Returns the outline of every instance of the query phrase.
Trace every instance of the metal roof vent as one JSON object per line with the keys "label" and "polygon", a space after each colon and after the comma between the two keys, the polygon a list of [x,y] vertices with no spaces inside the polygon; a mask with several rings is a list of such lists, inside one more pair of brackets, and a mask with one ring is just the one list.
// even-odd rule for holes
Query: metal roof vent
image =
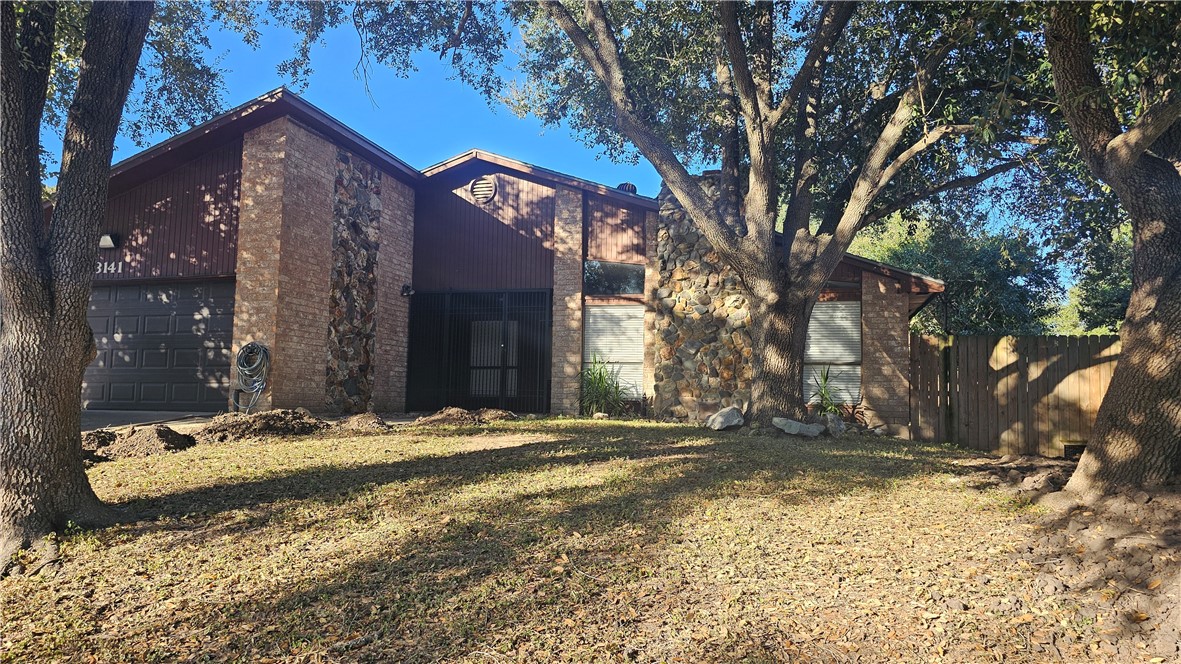
{"label": "metal roof vent", "polygon": [[635,184],[629,182],[620,183],[616,188],[621,191],[632,194],[637,194],[637,188]]}
{"label": "metal roof vent", "polygon": [[469,190],[474,200],[481,204],[486,204],[492,200],[496,195],[497,189],[495,180],[489,176],[482,176],[473,180],[469,185]]}

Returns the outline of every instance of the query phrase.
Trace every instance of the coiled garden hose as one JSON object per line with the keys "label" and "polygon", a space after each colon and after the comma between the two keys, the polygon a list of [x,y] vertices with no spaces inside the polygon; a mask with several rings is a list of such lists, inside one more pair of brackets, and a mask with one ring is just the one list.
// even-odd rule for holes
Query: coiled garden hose
{"label": "coiled garden hose", "polygon": [[[250,342],[243,346],[237,354],[236,363],[238,378],[239,390],[235,392],[233,400],[236,411],[245,410],[246,414],[254,407],[267,385],[267,379],[269,370],[270,354],[267,347],[256,342]],[[238,398],[238,392],[244,392],[251,395],[249,403],[244,409]]]}

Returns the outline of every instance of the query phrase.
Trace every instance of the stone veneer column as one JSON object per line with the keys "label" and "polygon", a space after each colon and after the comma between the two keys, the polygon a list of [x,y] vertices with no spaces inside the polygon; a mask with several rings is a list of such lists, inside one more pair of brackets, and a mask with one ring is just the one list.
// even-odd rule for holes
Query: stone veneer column
{"label": "stone veneer column", "polygon": [[551,411],[556,414],[579,414],[580,387],[583,347],[582,333],[583,315],[583,200],[581,191],[559,185],[557,189],[554,229],[554,271],[551,355]]}
{"label": "stone veneer column", "polygon": [[892,435],[909,438],[909,374],[910,362],[909,353],[908,300],[896,280],[866,271],[862,277],[862,407],[867,424],[872,427],[886,425]]}
{"label": "stone veneer column", "polygon": [[374,364],[374,383],[373,410],[389,412],[404,412],[406,395],[409,309],[411,297],[400,296],[402,285],[411,283],[412,276],[415,193],[411,187],[387,174],[382,178],[380,241],[377,271],[377,331]]}
{"label": "stone veneer column", "polygon": [[646,410],[651,413],[656,409],[655,397],[656,393],[655,372],[659,337],[657,333],[657,307],[661,304],[657,292],[660,287],[661,275],[657,248],[658,244],[659,212],[648,211],[645,216],[644,232],[645,246],[645,265],[644,298],[645,306],[644,329],[643,392]]}
{"label": "stone veneer column", "polygon": [[259,409],[304,407],[322,412],[325,406],[324,376],[327,347],[331,253],[331,228],[335,149],[328,141],[288,118],[280,118],[245,134],[243,148],[243,171],[239,229],[233,353],[252,340],[269,346],[272,357],[269,392],[258,401]]}

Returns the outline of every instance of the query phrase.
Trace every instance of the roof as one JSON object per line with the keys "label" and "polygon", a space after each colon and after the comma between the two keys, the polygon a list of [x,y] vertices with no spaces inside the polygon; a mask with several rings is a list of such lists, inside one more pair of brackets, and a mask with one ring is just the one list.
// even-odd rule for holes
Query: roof
{"label": "roof", "polygon": [[591,192],[620,201],[655,211],[660,208],[656,199],[631,193],[612,187],[493,153],[477,149],[472,149],[422,170],[423,175],[429,178],[439,175],[473,162],[484,162],[540,179]]}
{"label": "roof", "polygon": [[846,253],[844,259],[847,262],[868,271],[874,272],[897,279],[902,277],[914,282],[915,286],[927,292],[937,293],[945,291],[945,282],[936,278],[919,273],[910,271],[884,263],[855,255],[850,253]]}
{"label": "roof", "polygon": [[170,158],[180,163],[195,156],[201,151],[221,144],[279,117],[290,116],[327,136],[340,145],[357,153],[395,177],[412,184],[424,179],[420,172],[385,149],[284,87],[280,87],[236,107],[208,121],[181,133],[115,164],[111,172],[112,184],[125,184],[132,186],[140,180],[158,174],[161,169],[157,162],[145,173],[140,173],[149,162]]}

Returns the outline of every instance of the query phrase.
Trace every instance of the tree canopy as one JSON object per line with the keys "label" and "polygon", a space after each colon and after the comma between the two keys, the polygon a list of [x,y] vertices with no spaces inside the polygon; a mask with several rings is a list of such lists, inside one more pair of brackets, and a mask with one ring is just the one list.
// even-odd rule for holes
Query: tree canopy
{"label": "tree canopy", "polygon": [[1055,313],[1061,293],[1056,267],[1043,256],[1040,244],[1026,228],[1014,227],[991,230],[981,221],[967,223],[921,217],[909,221],[900,216],[895,216],[862,232],[849,250],[855,254],[933,276],[946,282],[943,301],[922,311],[911,322],[912,328],[927,334],[1035,335],[1047,333],[1049,317]]}

